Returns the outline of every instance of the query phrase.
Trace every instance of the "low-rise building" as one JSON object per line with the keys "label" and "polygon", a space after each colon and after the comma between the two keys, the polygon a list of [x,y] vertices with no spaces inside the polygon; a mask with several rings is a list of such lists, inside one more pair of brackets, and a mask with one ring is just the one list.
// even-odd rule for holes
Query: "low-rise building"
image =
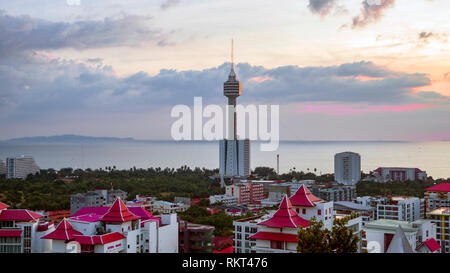
{"label": "low-rise building", "polygon": [[427,213],[427,218],[436,225],[436,240],[442,248],[442,252],[446,253],[450,253],[450,208],[446,207],[440,207],[442,208],[437,208],[428,212]]}
{"label": "low-rise building", "polygon": [[330,185],[313,185],[309,187],[309,188],[314,195],[326,201],[331,201],[335,202],[340,201],[354,201],[356,198],[356,186],[352,186]]}
{"label": "low-rise building", "polygon": [[233,206],[237,204],[237,198],[234,196],[224,194],[222,195],[213,195],[209,197],[210,203],[210,204],[214,204],[221,203],[226,206]]}
{"label": "low-rise building", "polygon": [[345,201],[339,201],[333,203],[335,216],[348,216],[353,214],[356,213],[361,217],[362,224],[363,226],[368,222],[375,220],[375,211],[376,209],[372,207],[359,204],[353,202]]}
{"label": "low-rise building", "polygon": [[386,219],[381,219],[366,223],[363,229],[365,234],[363,246],[370,253],[387,253],[391,243],[400,225],[403,233],[404,233],[409,245],[413,251],[425,241],[429,239],[436,238],[436,225],[430,221],[421,219],[413,222],[402,221]]}
{"label": "low-rise building", "polygon": [[373,181],[383,183],[393,181],[407,181],[426,180],[427,176],[426,172],[421,170],[418,168],[414,168],[392,167],[380,167],[373,171],[373,175],[372,179]]}
{"label": "low-rise building", "polygon": [[237,200],[237,204],[245,204],[258,202],[264,199],[264,185],[258,183],[246,182],[241,182],[237,183],[234,183],[231,185],[226,186],[226,195],[234,196]]}
{"label": "low-rise building", "polygon": [[214,246],[214,226],[195,224],[183,220],[179,220],[179,253],[212,253]]}
{"label": "low-rise building", "polygon": [[377,219],[388,219],[404,221],[413,221],[424,218],[425,207],[425,203],[424,199],[420,199],[416,197],[391,197],[386,203],[382,204],[377,204]]}
{"label": "low-rise building", "polygon": [[80,193],[74,194],[70,196],[70,211],[72,216],[75,213],[80,209],[84,207],[99,207],[109,205],[111,205],[117,197],[120,197],[121,199],[126,201],[127,197],[127,192],[123,191],[119,189],[115,190],[113,189],[109,190],[101,189],[96,189],[95,191],[91,191],[84,193]]}
{"label": "low-rise building", "polygon": [[172,213],[183,212],[185,211],[190,207],[182,203],[174,203],[166,201],[159,200],[155,200],[153,203],[152,210],[154,212],[156,211],[160,213]]}
{"label": "low-rise building", "polygon": [[0,161],[0,175],[2,175],[6,174],[6,165],[1,159]]}
{"label": "low-rise building", "polygon": [[425,191],[425,198],[427,205],[427,211],[429,211],[442,207],[450,207],[450,183],[441,183],[428,188]]}
{"label": "low-rise building", "polygon": [[252,252],[252,247],[254,247],[256,243],[255,240],[250,238],[252,236],[257,233],[258,227],[258,223],[267,220],[271,217],[271,214],[260,214],[253,217],[233,221],[234,231],[234,253],[253,253],[257,251],[253,250]]}

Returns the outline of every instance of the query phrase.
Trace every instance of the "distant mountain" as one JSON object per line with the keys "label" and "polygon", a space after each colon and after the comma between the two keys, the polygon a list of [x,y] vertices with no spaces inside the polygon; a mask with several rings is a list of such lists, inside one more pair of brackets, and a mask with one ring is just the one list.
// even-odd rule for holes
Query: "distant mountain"
{"label": "distant mountain", "polygon": [[119,141],[120,142],[128,142],[137,141],[133,138],[126,138],[104,137],[99,137],[85,136],[75,135],[65,134],[67,135],[49,136],[41,136],[29,137],[17,138],[5,140],[7,142],[103,142],[108,141],[115,142]]}

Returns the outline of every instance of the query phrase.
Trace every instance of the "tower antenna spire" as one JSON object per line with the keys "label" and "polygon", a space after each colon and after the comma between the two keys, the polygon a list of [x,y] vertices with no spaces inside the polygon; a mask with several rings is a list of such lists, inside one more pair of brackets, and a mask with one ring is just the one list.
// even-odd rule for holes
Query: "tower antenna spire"
{"label": "tower antenna spire", "polygon": [[232,37],[231,44],[231,63],[233,69],[234,67],[234,40]]}

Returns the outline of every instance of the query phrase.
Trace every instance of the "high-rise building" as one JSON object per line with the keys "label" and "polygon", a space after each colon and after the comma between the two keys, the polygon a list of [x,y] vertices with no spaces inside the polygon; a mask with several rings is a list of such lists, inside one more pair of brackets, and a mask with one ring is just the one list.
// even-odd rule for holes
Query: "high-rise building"
{"label": "high-rise building", "polygon": [[40,170],[39,166],[38,166],[33,158],[34,157],[26,156],[22,156],[24,155],[17,157],[11,157],[6,159],[6,178],[17,178],[24,179],[30,174],[35,174],[39,172]]}
{"label": "high-rise building", "polygon": [[349,185],[353,185],[360,181],[361,177],[361,158],[359,154],[352,152],[342,152],[344,153],[339,153],[335,155],[334,160],[334,173],[335,181],[342,184]]}
{"label": "high-rise building", "polygon": [[[250,143],[249,139],[238,139],[236,130],[237,128],[236,123],[237,125],[236,105],[237,99],[241,94],[241,84],[238,80],[234,70],[233,53],[233,48],[232,50],[232,57],[230,74],[229,74],[228,79],[224,84],[224,94],[228,99],[227,111],[228,115],[227,120],[227,137],[220,141],[219,152],[220,150],[219,167],[219,172],[222,177],[225,176],[231,177],[236,176],[245,177],[250,175]],[[223,180],[222,181],[222,186],[225,186]]]}
{"label": "high-rise building", "polygon": [[5,174],[6,174],[6,165],[1,159],[0,161],[0,175]]}

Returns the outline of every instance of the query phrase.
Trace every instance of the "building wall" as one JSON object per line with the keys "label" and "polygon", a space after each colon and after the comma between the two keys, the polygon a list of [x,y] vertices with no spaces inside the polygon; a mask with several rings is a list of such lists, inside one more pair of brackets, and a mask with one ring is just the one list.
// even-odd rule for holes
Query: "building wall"
{"label": "building wall", "polygon": [[360,181],[361,177],[361,158],[359,154],[351,152],[346,152],[342,153],[335,154],[334,162],[334,166],[335,170],[334,173],[335,180],[339,183],[347,185],[353,185]]}
{"label": "building wall", "polygon": [[176,214],[163,214],[161,216],[162,224],[159,229],[158,234],[158,253],[178,253],[178,236],[179,228]]}
{"label": "building wall", "polygon": [[22,157],[18,157],[8,158],[6,160],[6,178],[16,178],[25,179],[28,175],[29,174],[34,174],[40,171],[39,167],[38,166],[32,157],[20,156]]}

